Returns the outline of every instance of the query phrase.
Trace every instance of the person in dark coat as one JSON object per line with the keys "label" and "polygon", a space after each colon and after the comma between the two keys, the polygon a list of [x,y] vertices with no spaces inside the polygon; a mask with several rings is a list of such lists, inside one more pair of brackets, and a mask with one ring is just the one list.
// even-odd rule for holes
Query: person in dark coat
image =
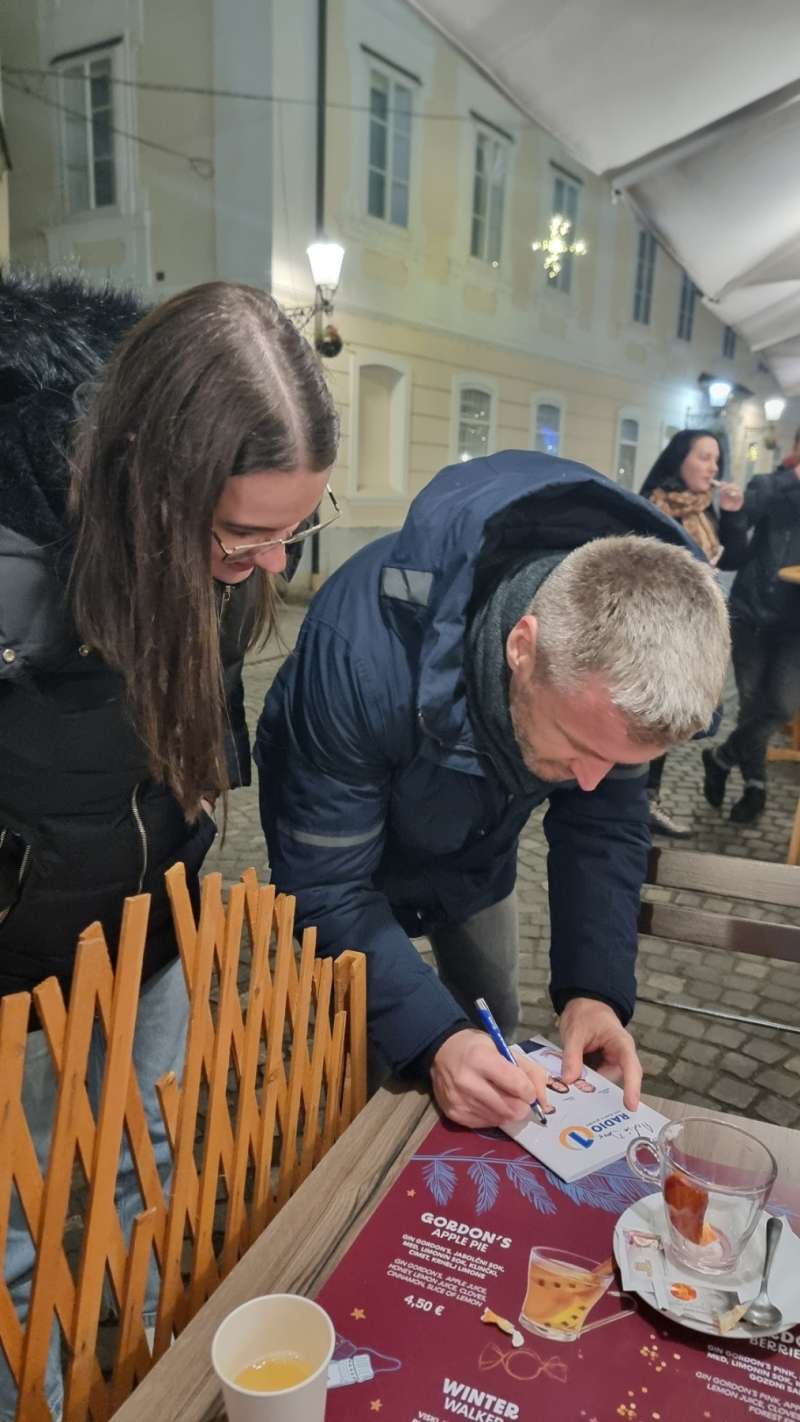
{"label": "person in dark coat", "polygon": [[[308,610],[298,643],[268,693],[256,736],[262,818],[274,880],[297,897],[297,922],[316,925],[321,953],[364,950],[368,964],[368,1024],[373,1051],[395,1072],[429,1076],[444,1114],[469,1126],[492,1125],[527,1114],[532,1093],[544,1097],[544,1076],[502,1060],[485,1032],[473,1030],[476,996],[486,997],[504,1032],[513,1032],[518,1016],[516,878],[517,842],[533,808],[548,799],[552,1001],[561,1018],[565,1082],[580,1076],[585,1052],[598,1051],[609,1071],[622,1073],[628,1106],[637,1103],[642,1071],[626,1024],[634,1010],[638,901],[650,845],[645,765],[670,745],[709,726],[722,687],[729,646],[726,608],[712,573],[675,521],[582,465],[514,450],[446,468],[414,499],[402,529],[368,545],[331,576]],[[422,961],[410,938],[429,935],[439,965],[439,977]]]}
{"label": "person in dark coat", "polygon": [[[717,438],[711,431],[687,429],[676,432],[658,457],[639,492],[681,525],[706,556],[711,565],[725,571],[739,568],[748,553],[747,522],[743,509],[743,493],[736,485],[723,482],[723,453]],[[687,837],[691,832],[690,827],[674,819],[661,803],[661,787],[666,759],[664,755],[651,763],[648,780],[651,831],[677,838]],[[714,507],[715,490],[718,490],[718,510]]]}
{"label": "person in dark coat", "polygon": [[730,596],[732,655],[739,701],[736,727],[723,744],[703,752],[705,798],[716,809],[723,805],[730,770],[739,767],[744,790],[729,812],[732,821],[746,825],[762,814],[766,805],[767,753],[770,738],[800,710],[800,586],[780,579],[781,568],[800,565],[800,429],[792,451],[772,474],[753,477],[745,491],[744,514],[752,533],[748,555],[734,581]]}
{"label": "person in dark coat", "polygon": [[[315,354],[268,295],[246,287],[214,283],[182,293],[147,314],[134,296],[56,276],[41,278],[0,277],[0,995],[28,991],[52,975],[69,994],[78,934],[99,920],[113,955],[125,897],[146,891],[152,898],[133,1057],[159,1167],[166,1178],[171,1155],[153,1084],[167,1071],[182,1071],[187,1001],[164,881],[165,869],[182,862],[196,903],[200,868],[216,832],[211,808],[218,794],[250,780],[249,739],[244,717],[241,669],[245,647],[269,629],[274,604],[270,579],[286,567],[286,547],[323,499],[337,443],[337,421]],[[47,1159],[55,1088],[49,1052],[42,1030],[29,1032],[22,1100],[41,1163]],[[2,1268],[16,1308],[25,1311],[34,1257],[30,1237],[15,1205]],[[124,1151],[117,1182],[117,1207],[126,1233],[142,1206],[132,1160]],[[63,1391],[55,1336],[47,1371],[46,1398],[54,1419],[60,1415]],[[15,1416],[15,1387],[0,1355],[0,1420]],[[152,1324],[154,1279],[144,1321]]]}

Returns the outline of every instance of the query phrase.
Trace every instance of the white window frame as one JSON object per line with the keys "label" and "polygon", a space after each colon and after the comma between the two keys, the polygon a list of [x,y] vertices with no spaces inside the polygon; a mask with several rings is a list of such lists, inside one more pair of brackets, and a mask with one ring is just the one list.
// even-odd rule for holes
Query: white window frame
{"label": "white window frame", "polygon": [[[559,214],[572,222],[567,241],[572,242],[576,241],[580,207],[580,201],[582,185],[580,181],[557,167],[551,166],[550,171],[552,182],[551,215]],[[543,273],[546,288],[567,294],[571,293],[574,258],[568,254],[563,257],[559,274],[554,279]],[[563,192],[574,194],[574,202],[558,204],[558,183],[562,185]],[[570,205],[574,210],[570,211]]]}
{"label": "white window frame", "polygon": [[[509,175],[512,143],[496,130],[476,118],[472,138],[472,158],[469,215],[468,250],[471,258],[495,269],[501,267],[504,251]],[[478,170],[478,155],[482,144],[494,153],[493,162],[502,161],[502,175],[499,187],[499,215],[497,241],[492,243],[492,227],[493,201],[499,186],[488,177],[484,178],[486,190],[485,209],[482,215],[476,211],[476,189],[479,177]],[[475,243],[475,225],[477,219],[482,225],[480,240]]]}
{"label": "white window frame", "polygon": [[698,289],[686,272],[682,268],[678,308],[678,317],[676,331],[676,338],[690,344],[693,336],[693,326]]}
{"label": "white window frame", "polygon": [[[101,217],[120,212],[124,208],[127,188],[124,143],[120,129],[129,130],[125,112],[128,106],[121,98],[122,90],[119,83],[123,46],[119,41],[87,47],[57,60],[51,68],[57,80],[58,152],[58,174],[64,218],[71,222],[89,215]],[[93,129],[89,90],[91,64],[100,61],[109,61],[111,149],[114,190],[114,202],[106,204],[97,204],[95,190],[96,178],[93,147]],[[68,77],[68,72],[79,66],[84,68],[84,101],[88,106],[82,120],[85,124],[89,202],[86,206],[71,206],[66,169],[68,124],[74,111],[74,80]]]}
{"label": "white window frame", "polygon": [[634,285],[633,308],[632,318],[634,323],[650,327],[652,314],[654,278],[658,247],[655,237],[645,228],[640,228],[638,234]]}
{"label": "white window frame", "polygon": [[[137,124],[134,87],[125,81],[132,76],[130,42],[124,34],[119,40],[108,41],[102,38],[95,44],[88,41],[81,49],[57,55],[49,63],[49,91],[57,105],[61,105],[63,91],[62,72],[82,59],[110,56],[112,60],[113,136],[116,200],[114,205],[72,210],[68,209],[64,168],[65,144],[65,116],[57,106],[51,111],[52,169],[55,188],[59,195],[60,209],[53,217],[50,232],[54,233],[61,227],[87,228],[89,223],[93,231],[144,211],[143,195],[139,190],[138,156],[135,138]],[[50,250],[50,260],[69,260],[68,251],[62,255]]]}
{"label": "white window frame", "polygon": [[[385,225],[395,232],[408,232],[412,224],[414,159],[414,97],[420,87],[417,83],[368,53],[365,57],[367,70],[366,174],[365,211],[368,218]],[[388,85],[386,136],[386,170],[374,168],[377,173],[383,171],[384,181],[384,202],[382,215],[370,210],[370,176],[374,166],[371,162],[371,142],[373,118],[371,97],[373,85],[372,78],[374,72]],[[395,180],[393,168],[394,158],[394,116],[397,111],[394,102],[394,94],[397,87],[408,91],[410,97],[408,142],[409,148],[407,176],[404,180],[407,194],[405,223],[395,222],[391,216],[392,185]]]}
{"label": "white window frame", "polygon": [[[347,485],[348,498],[362,503],[393,504],[407,497],[409,475],[411,389],[411,363],[393,353],[380,350],[362,348],[352,354],[350,364],[351,386],[349,461]],[[400,376],[401,382],[398,393],[397,437],[390,441],[389,493],[376,494],[358,487],[360,400],[360,373],[363,366],[383,366]]]}
{"label": "white window frame", "polygon": [[538,435],[538,411],[541,406],[549,406],[559,409],[559,448],[557,457],[564,458],[563,450],[565,431],[566,402],[563,396],[557,393],[549,391],[536,391],[531,400],[530,413],[530,430],[529,443],[531,451],[540,452],[537,445]]}
{"label": "white window frame", "polygon": [[[639,482],[639,457],[643,442],[643,419],[641,410],[637,407],[625,407],[618,412],[615,437],[613,471],[613,479],[620,487],[636,491]],[[634,447],[634,456],[632,476],[632,481],[630,485],[621,483],[619,475],[620,455],[622,444],[623,425],[625,421],[634,421],[637,426],[637,437],[635,442],[624,440],[625,445]]]}
{"label": "white window frame", "polygon": [[[490,414],[487,431],[487,457],[496,451],[496,443],[498,388],[496,380],[481,373],[461,372],[453,378],[451,402],[451,434],[450,443],[451,463],[460,462],[459,439],[461,420],[461,404],[462,392],[467,389],[476,389],[486,394],[490,400]],[[472,461],[464,459],[465,463]]]}

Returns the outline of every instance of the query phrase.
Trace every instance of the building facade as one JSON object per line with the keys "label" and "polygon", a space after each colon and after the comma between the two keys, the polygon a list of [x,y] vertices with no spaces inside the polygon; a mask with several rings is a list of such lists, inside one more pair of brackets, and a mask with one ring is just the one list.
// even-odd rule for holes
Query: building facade
{"label": "building facade", "polygon": [[[512,446],[579,459],[636,489],[670,434],[686,425],[719,427],[736,480],[772,466],[771,434],[785,447],[794,418],[790,406],[778,431],[766,427],[762,399],[776,390],[771,373],[703,303],[691,282],[623,204],[613,204],[608,183],[579,168],[554,137],[525,119],[479,72],[401,0],[296,0],[291,7],[267,0],[109,0],[6,0],[0,29],[7,79],[7,126],[13,151],[11,255],[18,262],[81,266],[92,278],[132,283],[154,300],[199,281],[221,277],[267,285],[290,308],[312,298],[304,249],[317,233],[320,200],[324,233],[347,248],[334,317],[344,350],[325,365],[342,417],[342,449],[334,480],[344,518],[322,537],[322,571],[336,565],[364,541],[401,523],[409,501],[443,464]],[[552,279],[531,244],[546,237],[554,213],[571,221],[569,237],[586,242],[587,255],[568,257]],[[322,11],[326,11],[324,174],[317,173],[317,38]],[[726,379],[735,391],[722,416],[709,406],[709,379]]]}
{"label": "building facade", "polygon": [[0,268],[8,262],[10,253],[9,206],[8,200],[9,174],[11,164],[10,149],[7,136],[3,110],[2,79],[2,55],[0,51]]}

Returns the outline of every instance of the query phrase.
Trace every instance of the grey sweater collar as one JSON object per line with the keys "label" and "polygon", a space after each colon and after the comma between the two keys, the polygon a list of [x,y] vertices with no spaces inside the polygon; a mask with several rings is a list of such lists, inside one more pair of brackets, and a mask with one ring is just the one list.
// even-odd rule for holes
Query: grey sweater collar
{"label": "grey sweater collar", "polygon": [[479,749],[489,756],[502,783],[510,793],[523,796],[542,795],[545,783],[528,769],[523,760],[513,729],[509,705],[510,673],[506,659],[506,641],[511,630],[524,614],[542,583],[567,554],[536,555],[504,576],[485,602],[476,611],[467,630],[465,665],[469,712]]}

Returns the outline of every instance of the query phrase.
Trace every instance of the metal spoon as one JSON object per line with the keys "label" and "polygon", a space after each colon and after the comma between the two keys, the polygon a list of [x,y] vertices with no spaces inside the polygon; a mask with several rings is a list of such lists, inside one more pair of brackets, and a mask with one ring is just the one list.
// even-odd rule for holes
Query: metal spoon
{"label": "metal spoon", "polygon": [[783,1226],[783,1219],[770,1215],[766,1227],[766,1251],[759,1295],[748,1307],[743,1317],[744,1322],[761,1330],[777,1329],[782,1319],[782,1313],[769,1299],[767,1285],[772,1264]]}

